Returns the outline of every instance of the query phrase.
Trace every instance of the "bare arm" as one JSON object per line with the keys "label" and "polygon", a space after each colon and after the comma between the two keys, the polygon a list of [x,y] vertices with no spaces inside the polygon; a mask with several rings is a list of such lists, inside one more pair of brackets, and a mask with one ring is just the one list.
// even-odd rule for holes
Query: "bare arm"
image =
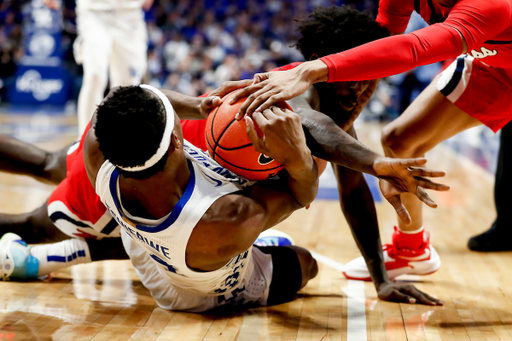
{"label": "bare arm", "polygon": [[207,97],[194,97],[186,95],[173,91],[164,89],[160,89],[167,97],[173,106],[180,119],[197,120],[206,119],[213,108],[214,108],[221,104],[222,98],[227,94],[237,89],[251,84],[253,80],[242,80],[244,81],[232,82],[225,82],[218,88],[209,93]]}
{"label": "bare arm", "polygon": [[261,232],[275,225],[285,219],[294,211],[308,204],[314,200],[318,187],[318,170],[305,143],[305,139],[300,123],[300,119],[292,112],[275,108],[256,115],[254,119],[264,135],[260,137],[255,130],[253,121],[248,118],[248,133],[256,149],[283,164],[287,172],[281,180],[267,181],[259,183],[246,190],[241,194],[231,194],[219,199],[204,216],[194,230],[187,248],[187,261],[189,265],[197,269],[206,270],[217,268],[233,257],[250,247]]}

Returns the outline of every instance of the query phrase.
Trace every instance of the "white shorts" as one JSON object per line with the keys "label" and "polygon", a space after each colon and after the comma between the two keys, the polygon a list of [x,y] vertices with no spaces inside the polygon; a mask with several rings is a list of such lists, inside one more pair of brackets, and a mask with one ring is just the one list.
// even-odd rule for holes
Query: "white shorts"
{"label": "white shorts", "polygon": [[115,86],[138,85],[146,70],[147,32],[142,10],[138,9],[127,9],[111,11],[81,10],[77,11],[77,22],[78,36],[73,46],[75,59],[80,64],[84,64],[84,72],[97,73],[106,76],[110,70],[111,87]]}
{"label": "white shorts", "polygon": [[229,305],[232,306],[266,306],[268,298],[273,270],[272,255],[264,253],[254,246],[252,252],[252,256],[244,275],[245,278],[240,280],[240,282],[245,282],[245,289],[234,297],[200,295],[177,287],[170,283],[169,279],[162,276],[157,267],[157,265],[146,251],[136,243],[132,241],[134,240],[121,228],[121,236],[126,251],[139,277],[143,284],[150,292],[157,303],[162,309],[195,312],[203,312],[217,307]]}

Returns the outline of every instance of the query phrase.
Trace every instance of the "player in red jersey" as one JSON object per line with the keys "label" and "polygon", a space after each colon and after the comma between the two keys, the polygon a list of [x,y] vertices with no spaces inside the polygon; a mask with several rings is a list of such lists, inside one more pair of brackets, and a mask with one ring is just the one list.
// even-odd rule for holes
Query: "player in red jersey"
{"label": "player in red jersey", "polygon": [[[502,0],[490,2],[483,0],[409,0],[405,1],[385,0],[380,3],[378,22],[393,33],[398,34],[404,31],[412,11],[416,10],[431,26],[411,33],[382,39],[350,50],[311,61],[286,72],[258,74],[255,78],[255,84],[238,93],[234,101],[251,94],[239,111],[251,115],[255,110],[260,111],[275,102],[292,98],[304,92],[313,83],[322,82],[353,81],[385,77],[412,69],[417,66],[445,60],[465,53],[431,83],[401,116],[384,129],[382,139],[386,155],[397,157],[419,157],[442,141],[466,129],[483,124],[497,132],[512,119],[512,103],[509,99],[512,85],[512,0]],[[423,262],[431,261],[432,250],[429,243],[428,233],[423,228],[421,202],[407,193],[393,203],[397,210],[408,210],[411,218],[400,221],[393,236],[393,244],[385,247],[388,272],[392,269],[395,275],[409,272]],[[360,259],[350,265],[353,278],[368,278],[368,271],[364,269],[364,262]]]}

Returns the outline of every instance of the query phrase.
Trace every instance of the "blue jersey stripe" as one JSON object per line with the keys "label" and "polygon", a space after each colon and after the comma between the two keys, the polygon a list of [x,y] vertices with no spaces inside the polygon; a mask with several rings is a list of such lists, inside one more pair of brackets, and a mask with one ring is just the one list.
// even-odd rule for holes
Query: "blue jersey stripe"
{"label": "blue jersey stripe", "polygon": [[[186,189],[184,193],[180,199],[167,219],[158,226],[150,227],[146,226],[136,225],[134,226],[139,230],[144,232],[155,233],[160,232],[166,229],[174,223],[178,218],[183,208],[187,203],[191,197],[195,186],[195,175],[193,166],[191,161],[187,160],[189,171],[190,169],[190,178]],[[119,174],[116,169],[112,173],[110,181],[110,191],[115,204],[119,215],[122,216],[117,197],[116,185]]]}

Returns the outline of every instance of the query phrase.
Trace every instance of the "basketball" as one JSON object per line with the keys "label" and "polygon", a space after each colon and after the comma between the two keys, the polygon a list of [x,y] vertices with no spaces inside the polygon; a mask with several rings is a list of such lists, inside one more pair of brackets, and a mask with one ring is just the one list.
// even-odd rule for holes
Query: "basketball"
{"label": "basketball", "polygon": [[[224,97],[222,103],[210,114],[206,124],[206,143],[210,156],[222,166],[232,171],[237,174],[250,180],[264,180],[273,177],[284,168],[280,163],[257,151],[252,144],[246,132],[246,125],[245,120],[235,121],[235,116],[238,110],[245,100],[245,97],[231,105],[229,102],[236,92],[236,90]],[[289,105],[282,101],[278,106],[283,109],[292,109]]]}

